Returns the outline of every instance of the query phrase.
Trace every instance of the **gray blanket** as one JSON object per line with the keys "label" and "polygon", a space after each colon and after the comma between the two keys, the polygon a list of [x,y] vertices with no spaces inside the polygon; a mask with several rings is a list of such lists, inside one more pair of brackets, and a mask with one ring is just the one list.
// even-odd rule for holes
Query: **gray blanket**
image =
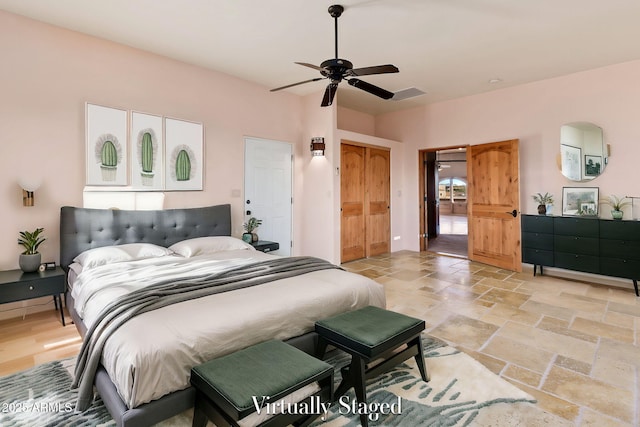
{"label": "gray blanket", "polygon": [[341,268],[324,260],[312,257],[283,257],[241,266],[201,277],[167,281],[154,284],[121,297],[106,307],[87,332],[76,363],[75,378],[71,388],[79,388],[76,411],[84,411],[89,407],[93,399],[93,383],[105,343],[111,334],[127,321],[137,315],[169,305],[209,295],[257,285],[320,270]]}

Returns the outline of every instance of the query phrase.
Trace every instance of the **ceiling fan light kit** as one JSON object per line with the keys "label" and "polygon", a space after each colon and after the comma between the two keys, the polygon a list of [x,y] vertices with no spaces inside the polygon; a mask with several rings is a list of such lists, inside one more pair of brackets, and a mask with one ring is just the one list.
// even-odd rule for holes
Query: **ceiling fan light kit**
{"label": "ceiling fan light kit", "polygon": [[329,14],[334,18],[335,26],[335,58],[323,61],[319,66],[307,63],[299,62],[295,62],[296,64],[312,68],[320,72],[323,77],[314,78],[280,87],[271,90],[272,92],[311,82],[327,79],[331,80],[325,91],[321,104],[323,107],[332,105],[337,89],[338,85],[342,80],[346,80],[350,85],[359,89],[386,100],[390,99],[394,97],[394,93],[354,77],[367,75],[391,73],[396,73],[400,70],[393,65],[389,64],[354,69],[352,63],[345,59],[340,59],[338,55],[338,19],[344,11],[344,7],[340,5],[333,5],[328,8]]}

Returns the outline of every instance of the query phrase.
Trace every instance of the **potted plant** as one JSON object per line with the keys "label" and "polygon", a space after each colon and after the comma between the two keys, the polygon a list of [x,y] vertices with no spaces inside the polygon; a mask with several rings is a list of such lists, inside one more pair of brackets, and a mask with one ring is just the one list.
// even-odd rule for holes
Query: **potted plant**
{"label": "potted plant", "polygon": [[553,203],[553,196],[547,192],[543,196],[540,192],[532,196],[534,201],[538,203],[538,213],[542,215],[546,215],[548,209]]}
{"label": "potted plant", "polygon": [[44,228],[38,228],[32,232],[24,231],[19,232],[20,237],[18,239],[18,243],[23,246],[25,250],[20,254],[19,261],[19,265],[22,271],[27,272],[33,272],[37,271],[41,263],[41,255],[38,251],[38,247],[47,239],[41,236]]}
{"label": "potted plant", "polygon": [[619,197],[615,195],[611,195],[606,199],[602,199],[599,203],[610,205],[612,209],[611,212],[612,217],[619,220],[623,218],[623,213],[622,209],[627,206],[631,205],[631,201],[626,197]]}
{"label": "potted plant", "polygon": [[243,225],[245,232],[242,237],[245,242],[249,243],[258,241],[258,236],[254,230],[258,228],[262,224],[262,220],[257,219],[254,217],[250,217],[248,221],[245,223]]}

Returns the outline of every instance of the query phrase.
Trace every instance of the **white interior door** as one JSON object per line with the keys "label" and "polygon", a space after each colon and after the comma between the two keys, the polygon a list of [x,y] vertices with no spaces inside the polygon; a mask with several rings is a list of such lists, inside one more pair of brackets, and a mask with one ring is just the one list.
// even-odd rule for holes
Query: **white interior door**
{"label": "white interior door", "polygon": [[260,239],[279,243],[279,250],[271,253],[286,256],[291,255],[292,212],[292,144],[255,138],[245,138],[245,181],[244,185],[245,207],[245,220],[252,216],[263,221],[256,231]]}

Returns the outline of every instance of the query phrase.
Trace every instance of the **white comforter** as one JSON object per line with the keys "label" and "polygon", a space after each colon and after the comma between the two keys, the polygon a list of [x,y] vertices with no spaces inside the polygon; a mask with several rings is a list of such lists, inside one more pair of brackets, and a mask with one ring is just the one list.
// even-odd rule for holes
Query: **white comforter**
{"label": "white comforter", "polygon": [[[218,294],[169,306],[137,316],[115,332],[106,343],[101,362],[109,374],[125,404],[132,408],[189,386],[190,369],[194,366],[259,342],[271,339],[286,339],[312,331],[316,320],[369,305],[385,307],[384,287],[372,280],[360,275],[335,269],[318,271],[265,284]],[[156,280],[199,273],[274,257],[257,251],[237,250],[190,258],[172,256],[113,264],[81,272],[72,283],[72,293],[77,311],[89,328],[104,306],[119,296]]]}

